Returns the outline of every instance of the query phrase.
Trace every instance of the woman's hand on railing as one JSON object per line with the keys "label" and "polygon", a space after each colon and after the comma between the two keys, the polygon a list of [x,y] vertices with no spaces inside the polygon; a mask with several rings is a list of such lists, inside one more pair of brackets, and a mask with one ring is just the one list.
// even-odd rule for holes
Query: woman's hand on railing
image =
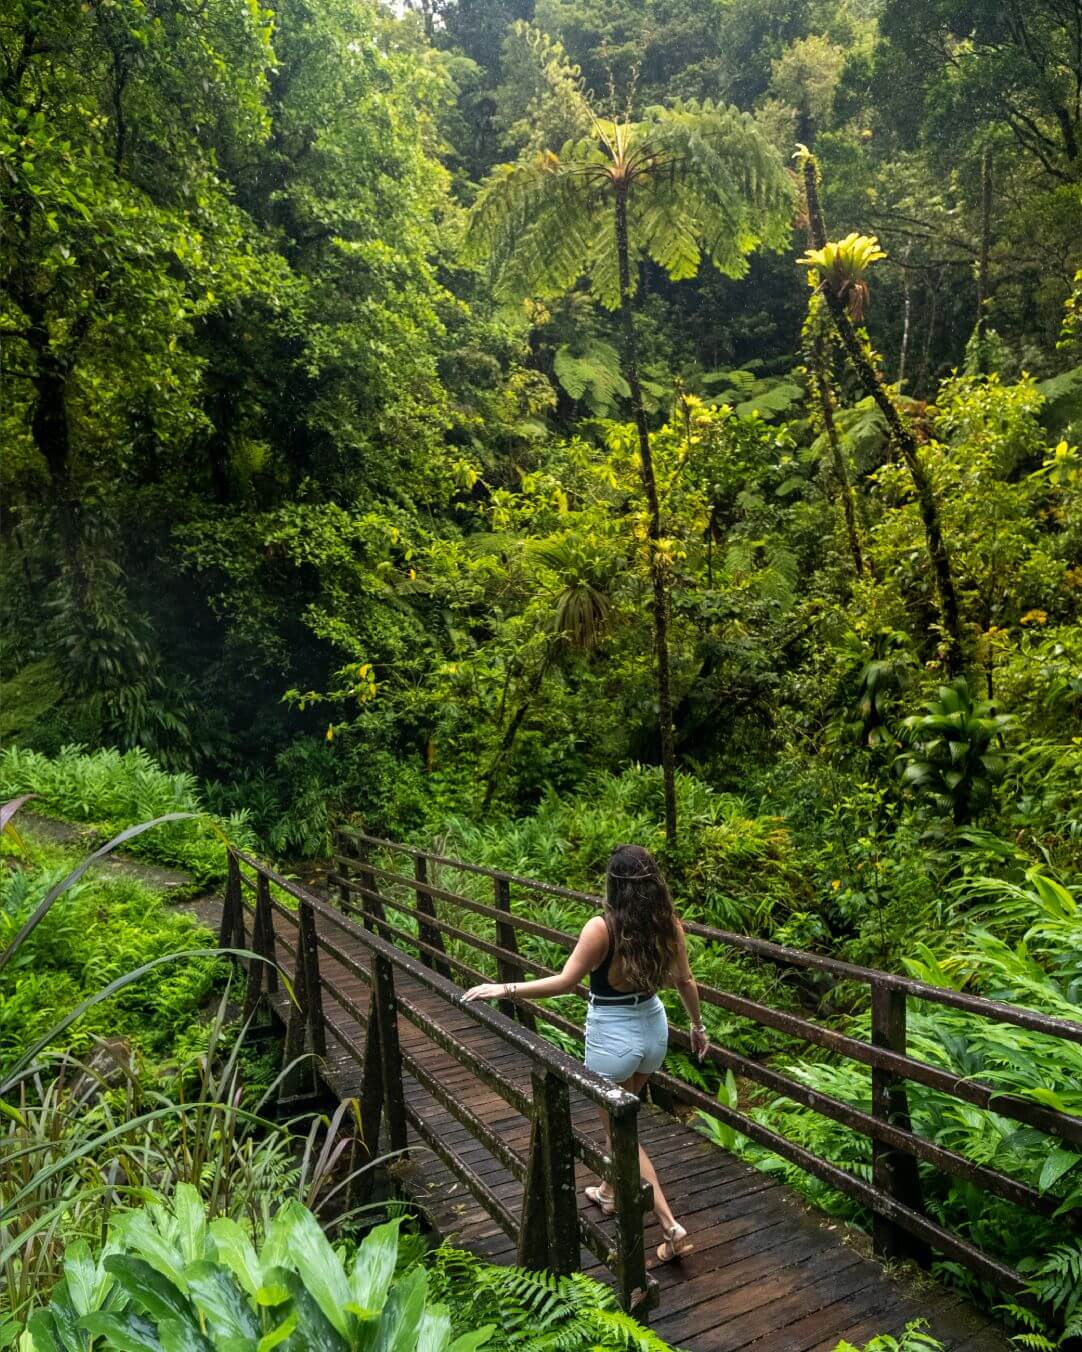
{"label": "woman's hand on railing", "polygon": [[701,1062],[709,1046],[709,1037],[704,1024],[694,1024],[691,1029],[691,1038],[692,1050],[697,1060]]}
{"label": "woman's hand on railing", "polygon": [[474,986],[465,992],[462,998],[464,1002],[471,1002],[477,1000],[484,1000],[506,998],[510,992],[510,988],[507,984],[499,983],[485,983]]}

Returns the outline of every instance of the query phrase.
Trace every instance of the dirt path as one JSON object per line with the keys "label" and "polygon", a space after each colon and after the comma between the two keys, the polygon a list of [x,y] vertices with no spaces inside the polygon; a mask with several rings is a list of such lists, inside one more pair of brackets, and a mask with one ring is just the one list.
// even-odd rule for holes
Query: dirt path
{"label": "dirt path", "polygon": [[[189,895],[197,886],[191,875],[181,870],[163,867],[117,850],[97,863],[95,868],[107,874],[130,876],[154,889],[168,894],[174,891]],[[13,824],[18,831],[40,842],[73,847],[89,853],[106,840],[98,828],[91,825],[79,825],[48,818],[24,809],[18,815]]]}

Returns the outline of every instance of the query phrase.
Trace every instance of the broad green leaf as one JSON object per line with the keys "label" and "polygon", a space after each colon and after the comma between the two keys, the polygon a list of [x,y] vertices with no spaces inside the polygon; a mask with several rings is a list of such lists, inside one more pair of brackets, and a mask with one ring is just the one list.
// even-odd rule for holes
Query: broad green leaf
{"label": "broad green leaf", "polygon": [[234,1275],[226,1268],[210,1262],[198,1262],[190,1265],[186,1271],[190,1299],[205,1322],[205,1326],[217,1343],[222,1343],[226,1340],[239,1340],[254,1350],[262,1331],[257,1317],[250,1307]]}
{"label": "broad green leaf", "polygon": [[403,1219],[396,1218],[369,1231],[357,1251],[349,1280],[350,1293],[354,1303],[363,1309],[378,1310],[383,1307],[394,1273],[397,1260],[399,1230]]}
{"label": "broad green leaf", "polygon": [[206,1218],[205,1209],[197,1191],[191,1184],[182,1182],[176,1187],[173,1205],[173,1210],[178,1226],[178,1235],[181,1251],[186,1263],[194,1263],[206,1258]]}
{"label": "broad green leaf", "polygon": [[195,1321],[181,1318],[163,1320],[159,1325],[158,1330],[164,1352],[217,1352],[213,1343],[203,1335]]}
{"label": "broad green leaf", "polygon": [[219,1217],[209,1223],[208,1233],[213,1242],[219,1261],[231,1270],[247,1293],[254,1297],[262,1286],[262,1268],[248,1234],[234,1219],[226,1217]]}
{"label": "broad green leaf", "polygon": [[83,1316],[98,1308],[100,1301],[99,1283],[102,1275],[86,1241],[81,1239],[72,1242],[66,1250],[64,1262],[64,1275],[70,1299],[77,1315]]}
{"label": "broad green leaf", "polygon": [[27,1352],[21,1344],[28,1338],[31,1344],[31,1352],[66,1352],[63,1343],[59,1340],[52,1314],[46,1310],[38,1310],[29,1319],[26,1332],[20,1342],[20,1352]]}
{"label": "broad green leaf", "polygon": [[258,1352],[268,1352],[291,1337],[297,1326],[297,1317],[295,1313],[290,1313],[285,1320],[263,1336],[260,1340],[258,1346]]}
{"label": "broad green leaf", "polygon": [[386,1302],[380,1323],[378,1339],[375,1345],[377,1352],[414,1352],[418,1344],[419,1332],[424,1315],[427,1293],[427,1273],[423,1267],[417,1266],[395,1283]]}
{"label": "broad green leaf", "polygon": [[486,1325],[479,1329],[463,1334],[450,1345],[448,1352],[475,1352],[486,1344],[496,1331],[496,1327],[492,1325]]}
{"label": "broad green leaf", "polygon": [[114,1254],[105,1259],[105,1267],[115,1278],[118,1284],[133,1301],[156,1321],[173,1320],[183,1323],[195,1321],[195,1314],[190,1301],[169,1279],[144,1260],[128,1254]]}
{"label": "broad green leaf", "polygon": [[265,1264],[274,1264],[297,1272],[305,1289],[317,1303],[328,1321],[345,1338],[349,1326],[345,1308],[352,1294],[342,1264],[313,1215],[296,1200],[291,1199],[279,1210],[272,1223],[262,1255]]}
{"label": "broad green leaf", "polygon": [[450,1340],[450,1317],[446,1309],[439,1305],[428,1309],[424,1312],[418,1329],[416,1345],[417,1352],[447,1352],[447,1347]]}
{"label": "broad green leaf", "polygon": [[80,1320],[80,1327],[91,1333],[94,1338],[106,1338],[106,1347],[117,1349],[121,1352],[162,1352],[162,1347],[153,1322],[130,1310],[118,1313],[96,1311],[85,1316]]}
{"label": "broad green leaf", "polygon": [[318,1348],[322,1352],[348,1352],[349,1342],[326,1316],[318,1303],[308,1291],[298,1273],[276,1266],[268,1272],[267,1279],[269,1288],[284,1287],[292,1301],[292,1313],[296,1320],[296,1328],[291,1338],[298,1350],[302,1348]]}
{"label": "broad green leaf", "polygon": [[1052,1151],[1047,1158],[1041,1171],[1038,1187],[1044,1192],[1052,1187],[1082,1159],[1082,1155],[1061,1148]]}

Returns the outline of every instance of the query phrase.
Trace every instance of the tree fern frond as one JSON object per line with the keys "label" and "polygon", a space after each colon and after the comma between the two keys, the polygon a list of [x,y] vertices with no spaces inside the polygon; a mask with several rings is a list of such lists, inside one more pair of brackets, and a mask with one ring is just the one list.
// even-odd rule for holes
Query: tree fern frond
{"label": "tree fern frond", "polygon": [[594,413],[605,415],[619,398],[626,398],[630,392],[626,381],[620,371],[620,355],[613,346],[601,339],[588,338],[579,344],[566,344],[557,349],[554,358],[554,368],[557,379],[571,398],[578,400],[585,397]]}

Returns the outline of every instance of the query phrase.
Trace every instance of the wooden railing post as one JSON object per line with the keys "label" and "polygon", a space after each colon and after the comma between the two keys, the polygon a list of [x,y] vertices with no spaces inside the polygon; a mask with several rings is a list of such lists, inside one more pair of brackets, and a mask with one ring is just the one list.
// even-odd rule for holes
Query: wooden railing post
{"label": "wooden railing post", "polygon": [[519,1266],[535,1268],[545,1267],[561,1275],[580,1270],[580,1247],[573,1133],[568,1085],[562,1078],[548,1071],[536,1069],[532,1071],[533,1106],[529,1165],[523,1202],[518,1245]]}
{"label": "wooden railing post", "polygon": [[386,1120],[389,1145],[392,1151],[405,1151],[408,1142],[401,1054],[399,1044],[397,1010],[392,963],[386,958],[376,953],[373,959],[373,990],[376,1016],[379,1033],[379,1046],[383,1086],[383,1110]]}
{"label": "wooden railing post", "polygon": [[314,1094],[318,1089],[319,1073],[315,1061],[326,1057],[326,1032],[323,1013],[318,953],[318,939],[313,911],[308,903],[300,901],[298,912],[297,947],[294,980],[295,1003],[291,1006],[284,1045],[283,1064],[289,1067],[310,1050],[313,1056],[306,1067],[302,1064],[293,1067],[286,1076],[282,1088],[283,1097],[292,1097],[303,1093],[305,1089]]}
{"label": "wooden railing post", "polygon": [[[368,859],[369,849],[367,845],[357,841],[355,848],[355,857],[358,865],[357,870],[361,884],[370,894],[363,897],[363,908],[381,921],[385,921],[385,915],[379,895],[376,876],[364,867]],[[378,929],[372,922],[364,920],[365,927],[379,934]]]}
{"label": "wooden railing post", "polygon": [[[384,1091],[376,992],[373,984],[365,1027],[365,1044],[363,1060],[360,1105],[361,1153],[369,1166],[379,1153],[379,1137],[383,1111]],[[368,1168],[350,1183],[350,1204],[355,1205],[367,1201],[371,1195],[375,1176],[373,1168]]]}
{"label": "wooden railing post", "polygon": [[[873,1184],[892,1199],[917,1212],[924,1210],[917,1160],[910,1154],[872,1139]],[[904,992],[874,981],[871,985],[872,1005],[871,1040],[873,1046],[905,1055],[907,1048],[906,1017],[906,997]],[[907,1131],[911,1129],[906,1082],[889,1070],[872,1066],[872,1112],[875,1117]],[[873,1244],[876,1255],[883,1258],[910,1258],[927,1265],[930,1260],[930,1250],[926,1244],[877,1212],[873,1216]]]}
{"label": "wooden railing post", "polygon": [[219,945],[223,948],[244,948],[246,944],[241,890],[240,867],[236,857],[230,849],[227,858],[227,877],[219,936]]}
{"label": "wooden railing post", "polygon": [[648,1280],[646,1271],[643,1221],[644,1213],[652,1208],[652,1190],[641,1183],[636,1106],[621,1113],[609,1112],[610,1155],[612,1171],[611,1182],[614,1197],[617,1249],[614,1273],[624,1309],[641,1315],[652,1301],[655,1288]]}
{"label": "wooden railing post", "polygon": [[[518,953],[516,930],[514,926],[501,920],[496,920],[496,944],[514,954]],[[516,1018],[531,1030],[535,1029],[535,1020],[532,1010],[517,1006],[514,1001],[500,1001],[500,1009],[507,1017]],[[511,912],[510,884],[507,879],[497,876],[494,880],[494,898],[496,908],[507,915]],[[501,983],[511,983],[523,980],[523,973],[513,962],[500,958],[497,959],[498,979]]]}
{"label": "wooden railing post", "polygon": [[299,907],[299,943],[304,962],[304,977],[308,1007],[308,1029],[311,1047],[318,1058],[326,1058],[326,1031],[322,1000],[322,990],[319,967],[318,942],[314,912],[309,904],[302,902]]}
{"label": "wooden railing post", "polygon": [[243,1018],[247,1022],[254,1013],[263,990],[269,993],[277,991],[279,987],[278,974],[276,963],[276,944],[268,879],[262,872],[256,875],[256,899],[252,938],[252,949],[257,956],[249,960],[248,967],[247,990]]}
{"label": "wooden railing post", "polygon": [[[433,925],[427,925],[422,921],[418,921],[419,940],[442,953],[446,951],[442,932]],[[421,887],[415,888],[417,910],[435,921],[438,917],[436,913],[434,899]],[[447,979],[451,979],[451,973],[448,965],[422,951],[421,960]],[[426,856],[418,854],[415,858],[415,878],[418,883],[425,884],[428,880]]]}

